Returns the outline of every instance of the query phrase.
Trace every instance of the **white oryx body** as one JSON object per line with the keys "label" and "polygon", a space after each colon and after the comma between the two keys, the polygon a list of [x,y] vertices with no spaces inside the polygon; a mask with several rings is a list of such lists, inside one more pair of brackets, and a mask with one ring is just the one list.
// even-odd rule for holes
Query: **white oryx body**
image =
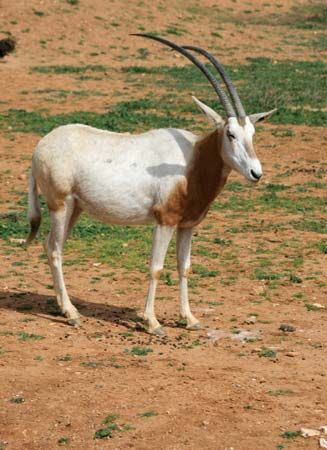
{"label": "white oryx body", "polygon": [[[181,304],[180,309],[181,317],[186,319],[188,329],[197,329],[200,323],[191,313],[188,300],[187,277],[190,265],[192,230],[205,217],[212,202],[222,189],[232,168],[237,171],[250,181],[256,183],[262,175],[262,169],[253,147],[254,123],[270,115],[273,111],[246,116],[235,88],[224,72],[222,76],[237,109],[237,115],[229,100],[210,71],[185,49],[164,39],[152,36],[145,36],[175,48],[194,62],[208,78],[221,100],[228,117],[226,121],[206,105],[194,99],[214,127],[213,132],[199,138],[188,131],[170,128],[154,130],[138,135],[113,133],[83,125],[68,125],[57,128],[42,139],[36,147],[33,157],[29,191],[29,215],[31,230],[27,244],[35,237],[41,221],[41,214],[38,198],[38,188],[44,196],[50,211],[51,229],[45,243],[45,247],[53,277],[57,300],[63,314],[74,324],[78,323],[79,316],[67,293],[62,272],[62,249],[71,229],[83,210],[106,223],[126,225],[155,224],[150,271],[151,276],[144,316],[150,333],[162,334],[162,330],[154,312],[154,304],[156,288],[168,246],[174,231],[177,230],[177,264],[179,279]],[[196,47],[189,47],[193,51],[197,51],[208,57],[208,53]],[[209,59],[218,70],[222,71],[219,61]]]}
{"label": "white oryx body", "polygon": [[129,135],[110,132],[83,125],[75,124],[57,128],[42,139],[37,146],[33,158],[32,172],[46,197],[51,199],[56,191],[53,207],[68,195],[73,195],[79,207],[91,215],[107,223],[127,225],[138,225],[154,222],[153,206],[164,202],[175,185],[185,177],[186,169],[191,159],[194,145],[197,139],[195,135],[184,130],[170,129],[160,129],[137,135]]}

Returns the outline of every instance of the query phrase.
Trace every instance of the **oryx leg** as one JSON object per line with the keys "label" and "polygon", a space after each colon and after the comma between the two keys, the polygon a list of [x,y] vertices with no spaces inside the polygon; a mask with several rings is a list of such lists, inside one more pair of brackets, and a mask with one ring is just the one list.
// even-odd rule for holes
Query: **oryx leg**
{"label": "oryx leg", "polygon": [[157,225],[154,231],[152,250],[152,255],[150,269],[150,276],[151,276],[148,293],[144,314],[144,318],[148,323],[148,332],[152,334],[162,335],[164,334],[160,324],[156,318],[154,310],[154,305],[156,289],[161,272],[163,268],[164,262],[168,247],[174,231],[174,227]]}
{"label": "oryx leg", "polygon": [[195,330],[200,328],[200,323],[192,314],[190,310],[188,294],[188,283],[187,279],[190,266],[191,243],[192,239],[192,228],[185,229],[177,229],[177,241],[176,245],[177,251],[177,265],[179,276],[180,300],[180,313],[182,319],[186,319],[187,323],[187,329]]}
{"label": "oryx leg", "polygon": [[67,197],[64,204],[58,209],[54,210],[50,210],[51,227],[50,232],[45,242],[45,248],[53,278],[54,285],[57,301],[63,315],[64,315],[69,319],[69,323],[75,325],[79,324],[79,315],[77,310],[70,301],[65,285],[62,269],[62,252],[65,241],[71,228],[76,221],[80,213],[79,209],[76,205],[75,201],[73,197]]}

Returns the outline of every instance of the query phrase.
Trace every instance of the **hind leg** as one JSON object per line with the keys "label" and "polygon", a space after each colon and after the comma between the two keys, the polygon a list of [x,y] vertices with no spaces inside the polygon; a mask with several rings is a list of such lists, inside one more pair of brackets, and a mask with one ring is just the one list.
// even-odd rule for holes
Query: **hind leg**
{"label": "hind leg", "polygon": [[64,204],[58,210],[50,210],[51,226],[50,232],[45,243],[45,248],[52,274],[57,301],[63,315],[66,316],[71,324],[75,325],[79,325],[79,315],[77,310],[70,301],[65,284],[62,269],[62,252],[64,244],[70,230],[77,219],[80,213],[75,204],[75,200],[71,197],[67,197]]}
{"label": "hind leg", "polygon": [[192,314],[190,308],[189,304],[188,289],[188,283],[187,279],[190,266],[191,253],[192,229],[188,228],[189,229],[177,229],[177,261],[179,277],[180,297],[180,314],[182,319],[186,319],[187,323],[187,329],[194,330],[201,328],[200,323]]}

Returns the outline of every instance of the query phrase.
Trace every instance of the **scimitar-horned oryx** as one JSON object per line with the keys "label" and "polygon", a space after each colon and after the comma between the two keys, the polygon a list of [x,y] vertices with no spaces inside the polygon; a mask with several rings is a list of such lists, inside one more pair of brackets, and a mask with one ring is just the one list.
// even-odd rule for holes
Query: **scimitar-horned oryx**
{"label": "scimitar-horned oryx", "polygon": [[[44,243],[53,277],[57,300],[62,312],[72,324],[79,324],[79,313],[71,302],[66,290],[62,269],[62,251],[66,239],[82,211],[110,224],[135,225],[155,223],[150,271],[151,276],[144,315],[148,331],[159,335],[163,333],[154,311],[155,292],[168,246],[173,234],[177,229],[177,262],[180,292],[180,315],[186,321],[188,329],[199,329],[199,321],[192,315],[189,304],[187,282],[190,260],[192,231],[206,216],[210,205],[223,188],[233,168],[251,182],[257,183],[262,175],[262,169],[253,146],[254,124],[275,111],[246,115],[236,89],[219,61],[206,51],[196,47],[181,47],[163,38],[142,34],[141,36],[158,41],[181,53],[200,69],[212,85],[227,115],[226,120],[209,107],[195,98],[195,102],[207,117],[214,130],[205,135],[199,137],[186,130],[170,128],[152,130],[138,135],[116,133],[78,124],[60,126],[41,139],[34,152],[29,187],[29,217],[31,228],[27,243],[33,241],[41,221],[41,214],[38,198],[38,188],[44,196],[50,212],[51,230]],[[191,53],[198,52],[208,59],[221,76],[230,94],[229,98],[212,72]]]}

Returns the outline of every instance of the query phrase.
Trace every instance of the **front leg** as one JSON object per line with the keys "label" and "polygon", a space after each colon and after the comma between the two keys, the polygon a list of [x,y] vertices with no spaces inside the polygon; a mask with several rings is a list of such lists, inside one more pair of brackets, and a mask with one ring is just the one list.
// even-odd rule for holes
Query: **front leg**
{"label": "front leg", "polygon": [[144,314],[144,318],[148,323],[148,332],[152,334],[160,335],[164,334],[160,324],[156,318],[154,311],[154,305],[156,289],[161,272],[163,268],[164,261],[168,247],[174,231],[174,227],[157,225],[154,231],[152,250],[152,256],[150,268],[150,276],[151,276],[148,293]]}
{"label": "front leg", "polygon": [[188,285],[187,278],[190,267],[191,244],[192,238],[192,228],[182,229],[179,228],[177,231],[177,263],[179,276],[180,298],[180,313],[182,319],[186,319],[187,323],[187,329],[196,330],[201,328],[200,323],[192,314],[190,310],[188,294]]}

